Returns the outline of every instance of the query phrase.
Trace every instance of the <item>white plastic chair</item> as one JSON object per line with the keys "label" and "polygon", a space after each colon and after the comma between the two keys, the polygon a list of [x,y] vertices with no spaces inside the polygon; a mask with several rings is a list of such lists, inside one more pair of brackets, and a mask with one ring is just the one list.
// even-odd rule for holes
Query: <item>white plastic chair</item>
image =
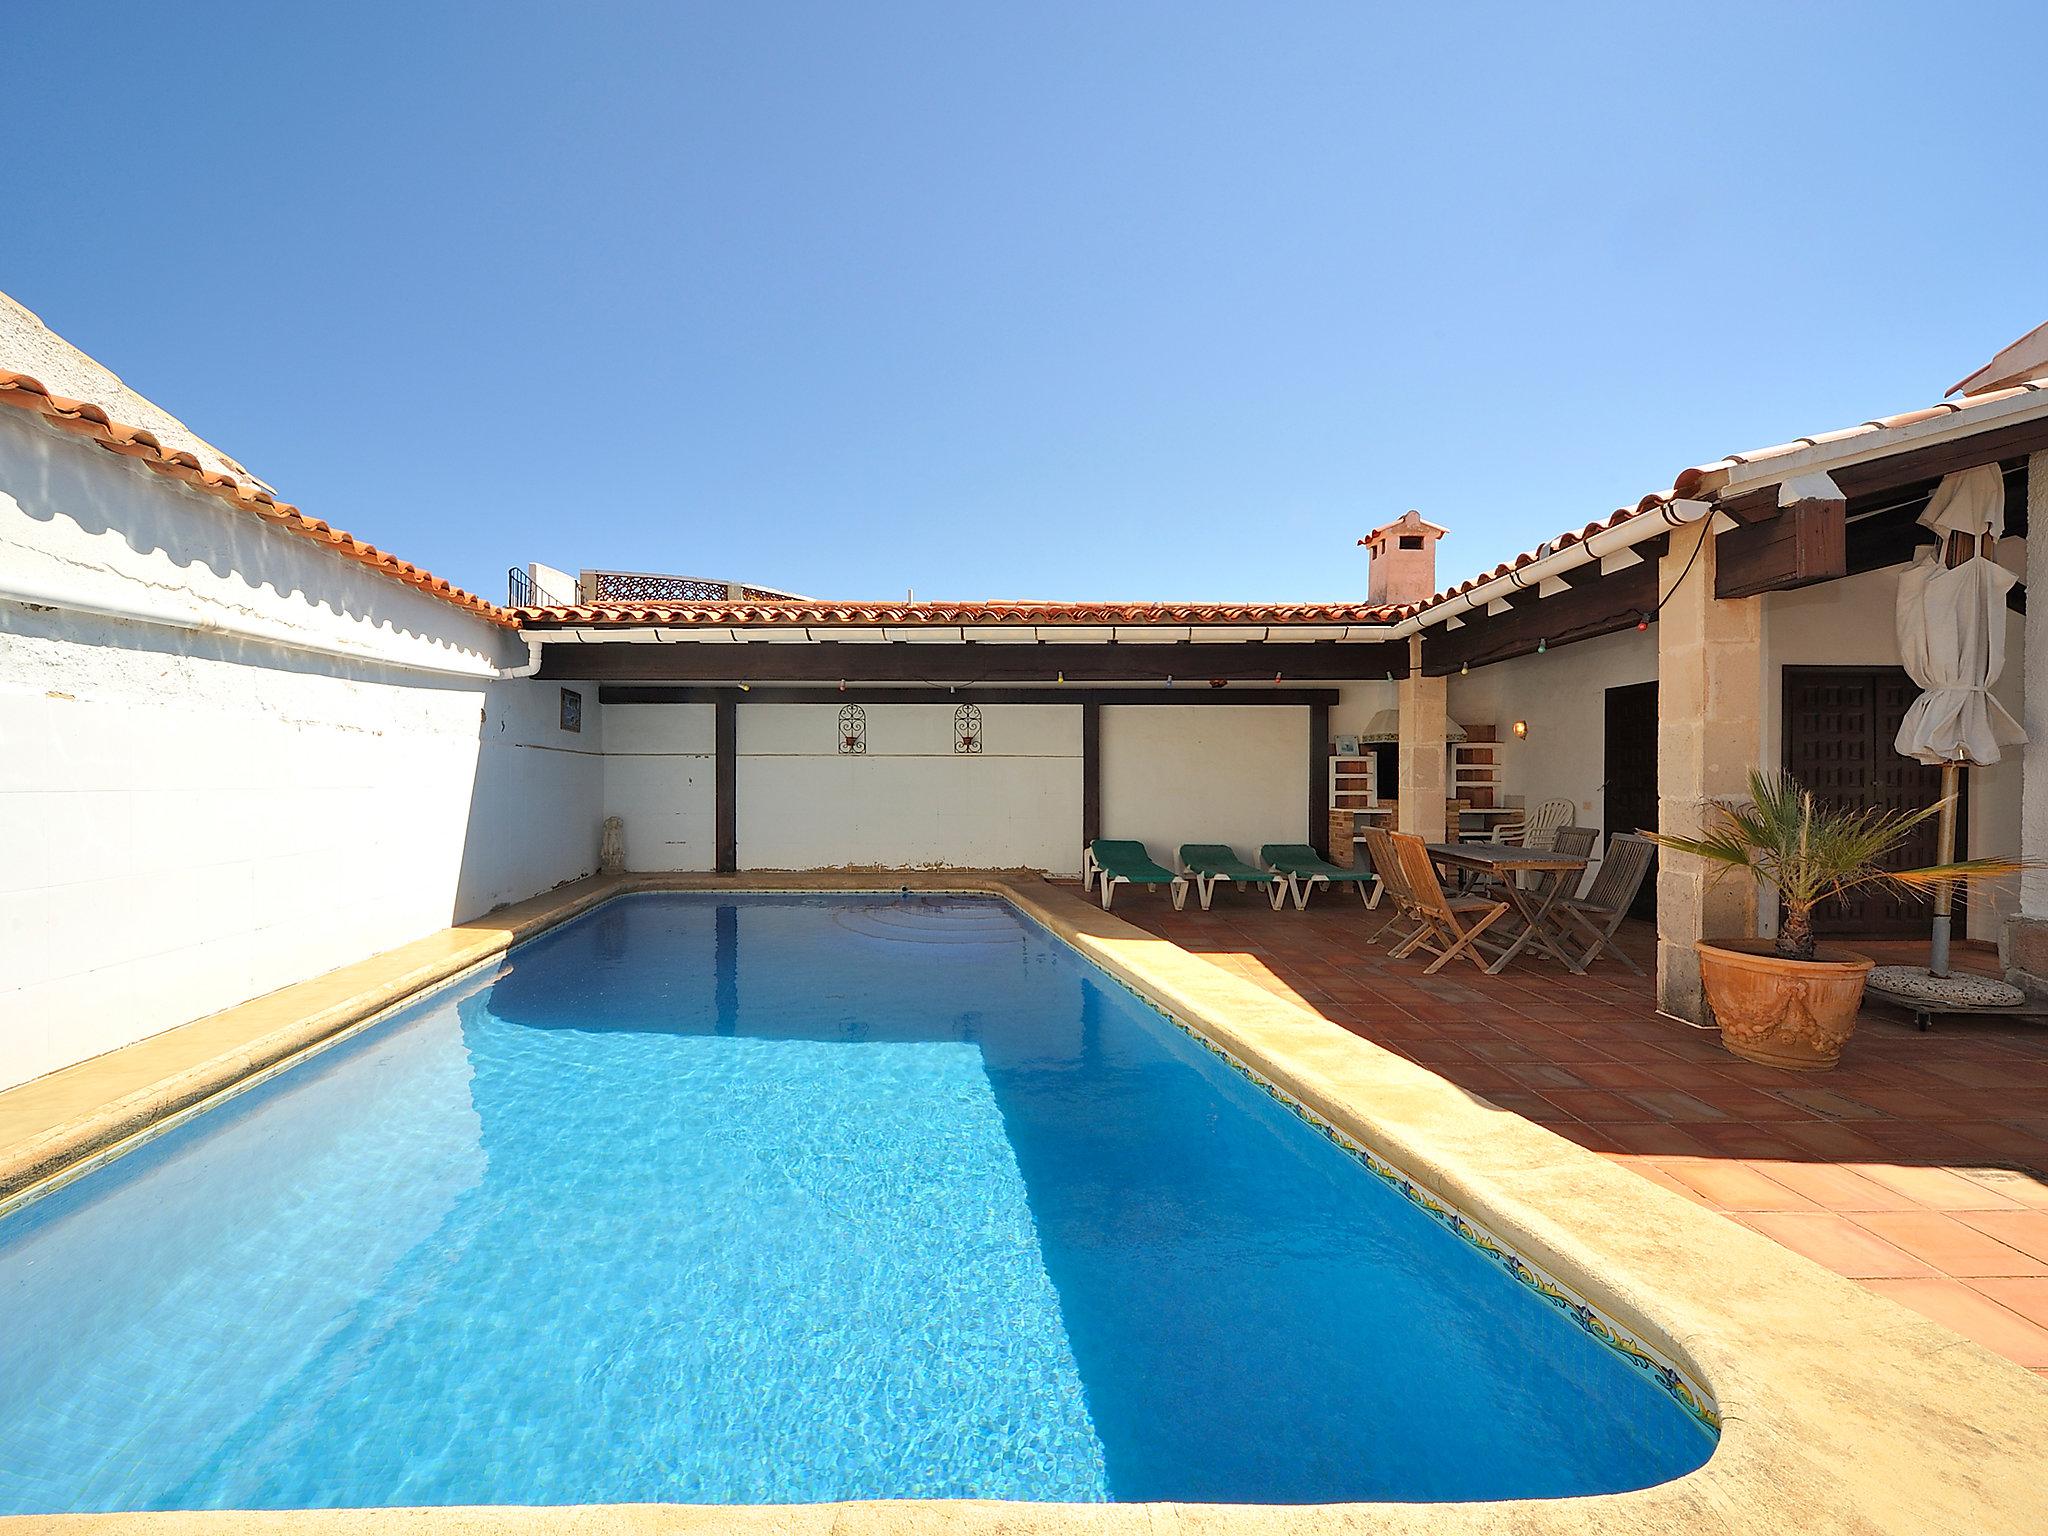
{"label": "white plastic chair", "polygon": [[1550,850],[1553,846],[1558,829],[1575,824],[1575,805],[1571,800],[1557,799],[1544,802],[1527,816],[1524,834],[1520,840],[1522,845],[1531,849]]}

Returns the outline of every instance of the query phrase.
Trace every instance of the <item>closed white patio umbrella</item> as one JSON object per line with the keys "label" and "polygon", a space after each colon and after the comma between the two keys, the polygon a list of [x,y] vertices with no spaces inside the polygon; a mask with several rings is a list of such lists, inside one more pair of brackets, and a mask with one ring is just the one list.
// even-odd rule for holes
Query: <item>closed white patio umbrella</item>
{"label": "closed white patio umbrella", "polygon": [[[1963,766],[1998,763],[2004,747],[2027,742],[2025,731],[1989,692],[2004,668],[2006,594],[2020,579],[1988,557],[2004,526],[2004,476],[1995,464],[1947,475],[1918,520],[1940,536],[1941,543],[1923,552],[1900,578],[1896,610],[1898,640],[1905,669],[1924,692],[1910,707],[1894,742],[1899,753],[1943,769],[1938,864],[1955,860],[1955,799]],[[1953,894],[1945,885],[1936,892],[1931,972],[1937,977],[1947,977]]]}

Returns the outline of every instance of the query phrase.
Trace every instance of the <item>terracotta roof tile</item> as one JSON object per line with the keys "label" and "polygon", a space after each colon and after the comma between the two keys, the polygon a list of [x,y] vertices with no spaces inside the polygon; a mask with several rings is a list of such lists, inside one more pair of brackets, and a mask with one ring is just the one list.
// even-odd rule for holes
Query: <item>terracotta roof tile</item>
{"label": "terracotta roof tile", "polygon": [[490,621],[509,627],[515,622],[508,611],[303,513],[254,480],[220,469],[208,469],[190,450],[166,450],[158,436],[147,429],[115,422],[101,405],[54,394],[33,376],[0,369],[0,404],[30,411],[49,424],[87,438],[108,451],[137,460],[153,470],[207,492],[298,535],[312,538],[390,577]]}
{"label": "terracotta roof tile", "polygon": [[1443,589],[1416,608],[1426,608],[1458,596],[1533,562],[1544,554],[1565,547],[1656,510],[1673,501],[1692,497],[1710,476],[1816,447],[1846,442],[1856,438],[1959,414],[2028,393],[2048,394],[2048,380],[2031,381],[1916,410],[1869,420],[1853,427],[1814,434],[1764,448],[1732,454],[1711,463],[1693,466],[1678,473],[1671,488],[1644,497],[1633,507],[1624,507],[1574,533],[1569,532],[1457,585]]}
{"label": "terracotta roof tile", "polygon": [[1112,602],[933,602],[899,603],[802,601],[700,603],[675,605],[618,603],[511,609],[521,624],[540,626],[803,626],[807,627],[1068,625],[1370,625],[1394,622],[1410,610],[1405,607],[1348,603],[1305,604]]}

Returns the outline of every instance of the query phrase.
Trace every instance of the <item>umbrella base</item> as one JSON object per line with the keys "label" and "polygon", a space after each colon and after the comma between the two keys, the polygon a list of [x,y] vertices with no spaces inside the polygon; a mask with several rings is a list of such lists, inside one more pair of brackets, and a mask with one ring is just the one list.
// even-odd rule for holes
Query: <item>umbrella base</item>
{"label": "umbrella base", "polygon": [[1992,976],[1965,974],[1936,977],[1925,967],[1881,966],[1869,972],[1865,994],[1870,1001],[1887,1003],[1912,1013],[1920,1029],[1928,1030],[1935,1015],[1999,1015],[2030,1018],[2048,1018],[2048,1006],[2036,1001],[2018,987]]}

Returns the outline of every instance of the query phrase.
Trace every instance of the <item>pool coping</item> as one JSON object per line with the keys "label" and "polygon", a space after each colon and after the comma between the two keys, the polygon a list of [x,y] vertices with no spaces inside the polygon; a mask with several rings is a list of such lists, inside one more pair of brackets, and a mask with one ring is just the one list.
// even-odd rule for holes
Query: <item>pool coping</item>
{"label": "pool coping", "polygon": [[1006,872],[849,872],[741,876],[633,875],[588,879],[0,1093],[0,1203],[11,1205],[120,1152],[166,1123],[373,1022],[418,994],[609,898],[638,891],[945,891],[1000,895],[1358,1151],[1564,1286],[1705,1387],[1722,1418],[1722,1441],[1702,1469],[1654,1488],[1618,1495],[1481,1504],[1077,1505],[931,1501],[752,1507],[658,1505],[215,1512],[0,1517],[0,1532],[362,1531],[404,1528],[428,1536],[486,1530],[641,1532],[680,1530],[1295,1533],[1612,1532],[2033,1532],[2048,1528],[2048,1383],[1934,1324],[1282,998],[1035,876]]}

